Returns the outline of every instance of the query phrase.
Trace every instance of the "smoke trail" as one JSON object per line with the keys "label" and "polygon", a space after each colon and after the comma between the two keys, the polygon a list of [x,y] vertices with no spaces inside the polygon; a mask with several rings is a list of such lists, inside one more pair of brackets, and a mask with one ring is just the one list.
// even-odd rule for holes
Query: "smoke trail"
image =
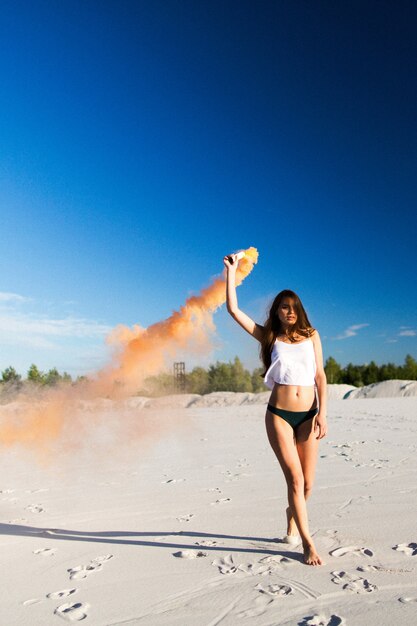
{"label": "smoke trail", "polygon": [[[179,350],[199,354],[211,351],[210,336],[215,329],[213,321],[213,314],[226,300],[224,277],[219,277],[208,287],[202,290],[199,295],[188,298],[183,306],[168,318],[143,329],[137,326],[133,330],[120,326],[115,329],[109,339],[111,343],[119,343],[120,347],[113,364],[99,373],[95,385],[97,389],[105,388],[107,392],[116,379],[124,386],[123,394],[134,392],[144,377],[160,372],[168,357],[172,359]],[[256,248],[248,248],[244,257],[239,263],[236,276],[236,284],[240,285],[253,268],[258,256]]]}
{"label": "smoke trail", "polygon": [[[51,390],[40,403],[15,402],[0,409],[0,443],[7,445],[19,444],[46,453],[50,442],[64,437],[66,445],[75,445],[74,429],[78,441],[85,426],[80,416],[80,405],[82,401],[102,396],[116,398],[125,397],[135,392],[146,377],[160,372],[169,360],[174,358],[178,351],[196,354],[204,354],[212,350],[211,337],[214,331],[213,314],[226,300],[225,280],[223,276],[213,280],[212,284],[195,296],[188,298],[183,306],[169,317],[146,328],[135,326],[131,329],[120,325],[113,331],[108,339],[115,351],[112,363],[97,373],[88,384],[78,385],[65,389]],[[255,248],[249,248],[239,264],[236,275],[236,284],[240,285],[252,270],[257,261],[258,253]],[[89,427],[94,419],[94,414],[88,415]]]}

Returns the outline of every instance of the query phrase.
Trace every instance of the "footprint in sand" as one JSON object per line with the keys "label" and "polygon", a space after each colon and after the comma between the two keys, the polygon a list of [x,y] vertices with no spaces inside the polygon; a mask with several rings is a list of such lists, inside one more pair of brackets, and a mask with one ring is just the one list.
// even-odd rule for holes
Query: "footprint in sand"
{"label": "footprint in sand", "polygon": [[75,579],[84,579],[90,574],[94,572],[100,571],[104,562],[112,558],[114,556],[109,554],[109,555],[100,556],[95,558],[91,560],[89,564],[77,566],[73,568],[68,569],[70,576],[70,580]]}
{"label": "footprint in sand", "polygon": [[359,505],[363,504],[372,500],[372,496],[370,495],[361,495],[361,496],[354,498],[350,498],[346,501],[340,506],[339,505],[338,510],[341,510],[346,508],[352,505]]}
{"label": "footprint in sand", "polygon": [[386,467],[390,467],[384,464],[385,460],[381,460],[381,461],[371,459],[372,462],[368,463],[368,467],[374,467],[372,468],[380,469]]}
{"label": "footprint in sand", "polygon": [[227,477],[225,480],[225,482],[231,482],[239,480],[241,476],[241,474],[237,473],[233,473],[228,470],[229,471],[223,472],[221,472],[227,476]]}
{"label": "footprint in sand", "polygon": [[68,621],[80,621],[86,618],[89,605],[85,603],[66,603],[61,605],[55,609],[54,613],[60,617]]}
{"label": "footprint in sand", "polygon": [[334,550],[330,551],[330,555],[334,557],[341,557],[347,554],[352,554],[356,555],[361,556],[361,555],[370,557],[375,556],[371,549],[355,546],[348,546],[346,547],[340,547]]}
{"label": "footprint in sand", "polygon": [[237,616],[239,618],[252,617],[256,617],[262,615],[266,610],[269,604],[273,603],[273,598],[265,595],[261,595],[256,598],[253,603],[253,606],[245,610],[238,613]]}
{"label": "footprint in sand", "polygon": [[366,579],[352,575],[344,571],[335,571],[330,573],[333,575],[332,581],[336,584],[341,584],[343,589],[355,592],[355,593],[372,592],[378,589],[377,586],[371,583]]}
{"label": "footprint in sand", "polygon": [[29,599],[23,602],[22,603],[23,606],[30,606],[34,604],[40,603],[41,601],[42,600],[35,598],[31,598],[33,599]]}
{"label": "footprint in sand", "polygon": [[398,600],[403,603],[407,603],[412,602],[414,603],[417,602],[417,597],[411,597],[401,596]]}
{"label": "footprint in sand", "polygon": [[25,511],[26,510],[33,513],[40,513],[44,512],[42,505],[38,504],[32,504],[25,507]]}
{"label": "footprint in sand", "polygon": [[413,556],[417,555],[417,543],[411,542],[413,543],[406,544],[406,543],[394,545],[393,549],[404,553],[407,556]]}
{"label": "footprint in sand", "polygon": [[238,618],[247,617],[258,617],[258,615],[262,615],[267,609],[269,604],[275,600],[267,596],[258,596],[253,602],[251,607],[242,611],[240,611],[237,615]]}
{"label": "footprint in sand", "polygon": [[195,514],[189,513],[191,514],[184,515],[176,518],[178,522],[189,522],[194,515]]}
{"label": "footprint in sand", "polygon": [[348,452],[342,451],[336,453],[337,456],[341,456],[345,457],[350,460],[351,460],[351,457],[350,457]]}
{"label": "footprint in sand", "polygon": [[214,540],[202,540],[196,543],[197,546],[203,546],[210,547],[217,546],[218,544],[218,542]]}
{"label": "footprint in sand", "polygon": [[402,573],[409,573],[413,571],[413,569],[391,568],[389,568],[377,565],[368,565],[366,566],[359,566],[358,565],[357,570],[363,572],[373,571],[377,571],[395,574]]}
{"label": "footprint in sand", "polygon": [[260,591],[260,593],[266,594],[270,596],[276,597],[281,596],[286,596],[294,594],[294,590],[291,586],[287,585],[271,584],[264,587],[260,583],[254,588]]}
{"label": "footprint in sand", "polygon": [[279,555],[270,555],[272,556],[267,556],[260,559],[259,563],[263,566],[267,566],[270,568],[275,568],[280,567],[281,564],[284,564],[293,563],[293,561],[287,557]]}
{"label": "footprint in sand", "polygon": [[202,551],[184,550],[173,553],[173,556],[179,558],[189,559],[189,560],[203,557],[207,557],[207,553]]}
{"label": "footprint in sand", "polygon": [[46,548],[42,548],[44,549],[38,549],[33,551],[33,554],[45,556],[54,556],[56,553],[56,549]]}
{"label": "footprint in sand", "polygon": [[208,488],[207,491],[209,492],[213,492],[222,493],[220,488],[216,487],[214,488]]}
{"label": "footprint in sand", "polygon": [[301,622],[298,622],[297,626],[344,626],[346,623],[345,619],[339,616],[334,614],[330,616],[327,616],[323,614],[315,614],[317,615],[310,616],[303,618]]}
{"label": "footprint in sand", "polygon": [[52,599],[61,599],[61,598],[70,596],[77,592],[78,590],[77,588],[73,588],[71,589],[67,589],[55,592],[52,592],[46,595],[47,598]]}
{"label": "footprint in sand", "polygon": [[[267,562],[265,558],[253,563],[242,563],[238,565],[233,561],[233,557],[230,554],[225,557],[213,561],[212,565],[218,568],[220,573],[226,575],[238,572],[248,575],[262,575],[271,574],[276,571],[276,561]],[[265,557],[269,559],[274,557]]]}
{"label": "footprint in sand", "polygon": [[234,563],[232,555],[228,554],[226,557],[212,561],[212,565],[219,568],[220,573],[225,574],[232,574],[236,572],[238,568]]}
{"label": "footprint in sand", "polygon": [[170,484],[183,482],[187,479],[183,478],[176,479],[170,478],[172,479],[169,479],[162,481],[162,484]]}
{"label": "footprint in sand", "polygon": [[231,499],[229,498],[223,498],[219,499],[214,502],[213,502],[209,504],[214,505],[223,504],[231,501]]}
{"label": "footprint in sand", "polygon": [[258,561],[253,563],[244,564],[240,564],[237,568],[238,570],[250,575],[259,575],[264,576],[271,575],[275,574],[277,570],[282,564],[291,563],[291,559],[277,555],[273,556],[264,557]]}
{"label": "footprint in sand", "polygon": [[237,566],[237,570],[239,570],[239,572],[243,572],[244,574],[251,575],[255,575],[259,573],[259,568],[258,568],[256,563],[250,563],[246,564],[241,564]]}

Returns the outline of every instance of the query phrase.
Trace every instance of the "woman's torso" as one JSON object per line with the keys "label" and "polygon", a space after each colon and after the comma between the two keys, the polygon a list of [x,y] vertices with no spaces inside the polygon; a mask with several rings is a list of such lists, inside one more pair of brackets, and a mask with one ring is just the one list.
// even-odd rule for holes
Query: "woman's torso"
{"label": "woman's torso", "polygon": [[[310,385],[282,384],[275,382],[269,401],[270,404],[276,407],[291,411],[305,411],[317,407],[317,401],[316,392],[314,384]],[[289,344],[294,347],[299,343],[312,340],[301,336],[295,336],[296,342]],[[283,343],[289,343],[286,337],[278,336],[277,340]]]}

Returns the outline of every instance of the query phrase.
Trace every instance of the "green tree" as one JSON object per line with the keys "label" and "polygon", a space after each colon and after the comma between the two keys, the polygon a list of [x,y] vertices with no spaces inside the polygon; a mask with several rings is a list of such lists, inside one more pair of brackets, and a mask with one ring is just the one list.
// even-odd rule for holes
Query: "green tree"
{"label": "green tree", "polygon": [[251,376],[252,388],[253,393],[258,393],[269,390],[265,384],[262,375],[264,371],[263,366],[258,368],[254,369]]}
{"label": "green tree", "polygon": [[252,392],[252,384],[251,375],[249,371],[244,368],[239,358],[236,356],[232,364],[230,364],[231,368],[231,391],[240,392]]}
{"label": "green tree", "polygon": [[333,357],[328,357],[324,367],[326,375],[327,381],[330,384],[337,384],[341,382],[342,374],[342,369],[340,365],[336,361]]}
{"label": "green tree", "polygon": [[193,393],[203,395],[209,392],[209,376],[207,370],[201,367],[196,367],[188,374],[186,374],[186,388],[189,393]]}
{"label": "green tree", "polygon": [[12,366],[9,366],[9,367],[2,371],[2,382],[18,383],[21,381],[21,377]]}
{"label": "green tree", "polygon": [[138,395],[143,395],[160,396],[172,394],[176,391],[174,382],[174,378],[172,374],[166,372],[162,372],[156,375],[148,377],[144,380],[144,388],[138,391]]}
{"label": "green tree", "polygon": [[209,392],[222,391],[230,391],[232,386],[232,372],[230,364],[216,362],[216,365],[210,365],[208,372],[209,384]]}
{"label": "green tree", "polygon": [[29,369],[27,375],[27,380],[39,384],[43,384],[45,380],[45,376],[43,372],[41,372],[35,364],[32,364]]}
{"label": "green tree", "polygon": [[379,368],[375,362],[371,361],[368,365],[366,365],[363,369],[362,377],[364,385],[368,385],[379,381]]}
{"label": "green tree", "polygon": [[381,366],[379,372],[379,380],[382,381],[387,380],[398,379],[399,375],[398,368],[395,364],[391,363],[389,363]]}
{"label": "green tree", "polygon": [[53,386],[57,385],[62,379],[61,375],[60,374],[57,369],[57,368],[54,367],[47,372],[44,378],[44,381],[46,385]]}
{"label": "green tree", "polygon": [[343,372],[342,382],[352,385],[357,386],[363,386],[362,374],[361,367],[353,364],[349,363],[346,367]]}
{"label": "green tree", "polygon": [[417,380],[417,363],[415,359],[409,354],[405,358],[404,366],[401,368],[403,375],[403,379],[410,380]]}
{"label": "green tree", "polygon": [[61,377],[63,382],[68,383],[72,383],[72,379],[71,375],[64,371],[64,372]]}

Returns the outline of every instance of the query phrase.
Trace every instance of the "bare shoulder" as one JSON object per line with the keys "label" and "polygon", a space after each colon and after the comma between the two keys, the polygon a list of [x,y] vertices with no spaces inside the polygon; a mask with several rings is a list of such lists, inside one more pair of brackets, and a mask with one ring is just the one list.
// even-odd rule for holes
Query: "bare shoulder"
{"label": "bare shoulder", "polygon": [[310,337],[315,344],[320,344],[320,336],[318,331],[316,330],[318,329],[314,329],[310,335]]}
{"label": "bare shoulder", "polygon": [[317,370],[317,375],[322,375],[324,370],[323,369],[323,351],[320,336],[318,331],[314,330],[310,336],[312,340],[315,355]]}

